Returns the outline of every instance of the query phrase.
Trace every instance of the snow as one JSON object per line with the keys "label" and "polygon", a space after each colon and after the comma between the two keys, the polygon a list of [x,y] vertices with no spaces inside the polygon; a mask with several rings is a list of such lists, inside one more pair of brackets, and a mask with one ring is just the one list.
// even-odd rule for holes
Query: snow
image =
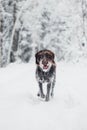
{"label": "snow", "polygon": [[69,63],[65,63],[59,62],[57,65],[57,79],[55,89],[55,94],[54,98],[49,101],[50,102],[41,101],[36,95],[38,91],[38,85],[35,78],[35,64],[31,63],[25,64],[20,64],[14,63],[16,64],[10,64],[8,67],[0,69],[0,130],[87,130],[87,64],[83,65],[83,64],[76,63],[78,64]]}

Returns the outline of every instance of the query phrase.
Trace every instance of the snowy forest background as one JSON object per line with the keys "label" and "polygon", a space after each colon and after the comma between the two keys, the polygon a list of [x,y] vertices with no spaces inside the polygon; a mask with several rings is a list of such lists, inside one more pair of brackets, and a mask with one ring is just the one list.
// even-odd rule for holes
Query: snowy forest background
{"label": "snowy forest background", "polygon": [[[0,0],[0,67],[4,67],[0,69],[0,130],[87,130],[87,0]],[[39,89],[35,74],[36,70],[35,61],[34,57],[36,52],[43,49],[49,49],[53,51],[56,55],[56,60],[58,61],[56,69],[56,82],[54,92],[54,98],[50,98],[50,102],[45,102],[45,97],[42,101],[37,95]],[[46,84],[44,84],[42,89],[46,90]],[[14,62],[14,64],[9,64]]]}
{"label": "snowy forest background", "polygon": [[84,58],[85,60],[87,57],[87,0],[1,0],[0,5],[0,66],[2,67],[7,65],[11,62],[19,61],[20,62],[29,62],[34,56],[36,52],[42,49],[50,49],[55,52],[57,61],[62,61],[60,60],[69,61],[74,61],[78,62],[79,60]]}

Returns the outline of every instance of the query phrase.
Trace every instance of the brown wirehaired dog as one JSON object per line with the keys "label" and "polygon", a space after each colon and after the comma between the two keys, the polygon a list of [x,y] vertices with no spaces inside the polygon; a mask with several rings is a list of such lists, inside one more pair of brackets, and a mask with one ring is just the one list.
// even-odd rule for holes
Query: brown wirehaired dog
{"label": "brown wirehaired dog", "polygon": [[[37,52],[35,56],[36,58],[36,62],[37,66],[36,71],[36,78],[38,82],[39,86],[39,91],[38,96],[42,97],[40,98],[45,98],[45,101],[49,101],[50,97],[51,96],[55,95],[53,93],[55,83],[56,73],[56,67],[55,62],[54,60],[55,56],[53,52],[49,50],[42,50],[38,52]],[[47,82],[45,83],[47,83],[47,89],[46,96],[44,95],[43,88],[43,83]]]}

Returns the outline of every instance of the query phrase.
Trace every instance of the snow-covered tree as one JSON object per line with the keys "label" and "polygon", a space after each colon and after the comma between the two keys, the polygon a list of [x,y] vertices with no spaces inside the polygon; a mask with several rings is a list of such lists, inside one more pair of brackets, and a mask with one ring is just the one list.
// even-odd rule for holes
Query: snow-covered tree
{"label": "snow-covered tree", "polygon": [[50,49],[54,51],[56,55],[58,61],[60,60],[64,60],[68,61],[73,60],[77,60],[82,57],[87,57],[87,35],[86,37],[87,28],[86,23],[87,25],[87,0],[72,0],[74,1],[66,0],[47,0],[17,0],[7,0],[5,1],[1,0],[1,5],[2,9],[0,8],[1,13],[2,11],[3,17],[0,21],[0,23],[2,23],[0,28],[2,29],[3,27],[3,33],[0,31],[1,38],[3,43],[1,49],[2,60],[2,65],[5,65],[9,63],[9,62],[13,62],[19,60],[23,62],[29,62],[34,56],[36,52],[42,49]]}
{"label": "snow-covered tree", "polygon": [[82,41],[81,46],[80,46],[83,51],[83,55],[87,57],[87,0],[81,0],[81,4],[82,14]]}
{"label": "snow-covered tree", "polygon": [[2,9],[3,14],[1,15],[3,15],[2,19],[3,23],[2,22],[3,30],[3,38],[2,47],[3,45],[2,49],[3,47],[2,53],[3,51],[2,60],[2,66],[5,65],[6,65],[8,57],[8,50],[10,43],[10,38],[12,33],[13,23],[13,18],[12,14],[13,10],[13,6],[11,5],[13,5],[13,1],[12,0],[8,0],[6,1],[1,1]]}
{"label": "snow-covered tree", "polygon": [[[7,0],[5,1],[1,0],[2,11],[3,13],[2,12],[3,18],[2,16],[3,25],[2,23],[3,29],[3,38],[2,49],[3,47],[2,52],[3,52],[2,59],[2,66],[4,66],[9,63],[10,56],[9,55],[10,49],[9,51],[11,43],[12,34],[16,19],[18,13],[24,1],[25,0],[19,1],[21,0],[13,0],[15,1],[11,0]],[[20,5],[21,6],[18,6],[18,2]],[[16,43],[14,39],[14,44]]]}
{"label": "snow-covered tree", "polygon": [[2,14],[3,14],[2,10],[2,6],[0,2],[0,68],[2,66],[1,62],[2,64],[2,48],[3,36],[3,18]]}

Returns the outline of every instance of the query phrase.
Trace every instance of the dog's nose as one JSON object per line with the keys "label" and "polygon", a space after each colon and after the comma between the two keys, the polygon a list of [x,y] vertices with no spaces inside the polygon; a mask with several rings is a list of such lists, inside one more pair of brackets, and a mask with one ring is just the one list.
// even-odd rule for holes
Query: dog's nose
{"label": "dog's nose", "polygon": [[42,63],[43,65],[47,65],[48,63],[48,61],[47,60],[43,60]]}

